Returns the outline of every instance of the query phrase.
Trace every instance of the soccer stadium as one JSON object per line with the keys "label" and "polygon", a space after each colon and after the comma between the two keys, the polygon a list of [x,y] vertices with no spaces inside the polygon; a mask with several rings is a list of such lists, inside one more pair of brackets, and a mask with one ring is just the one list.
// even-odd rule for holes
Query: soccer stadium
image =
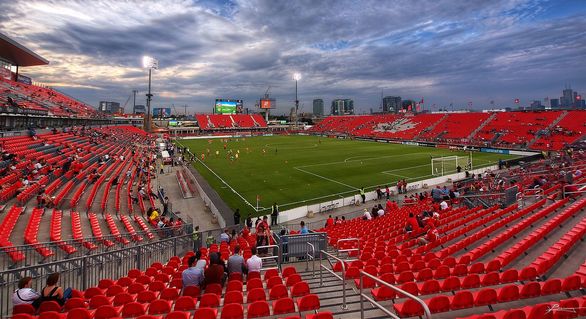
{"label": "soccer stadium", "polygon": [[243,100],[217,99],[211,112],[198,111],[179,120],[170,111],[150,106],[159,97],[150,90],[151,72],[158,71],[158,60],[147,56],[143,60],[149,82],[145,112],[105,111],[59,89],[32,81],[27,70],[59,68],[29,47],[0,32],[0,294],[0,318],[27,319],[210,319],[285,318],[289,319],[372,318],[549,319],[586,318],[586,111],[578,94],[572,106],[540,109],[423,110],[423,101],[397,111],[325,115],[307,123],[300,112],[297,90],[288,121],[270,114],[276,103],[267,90],[254,110],[243,109]]}

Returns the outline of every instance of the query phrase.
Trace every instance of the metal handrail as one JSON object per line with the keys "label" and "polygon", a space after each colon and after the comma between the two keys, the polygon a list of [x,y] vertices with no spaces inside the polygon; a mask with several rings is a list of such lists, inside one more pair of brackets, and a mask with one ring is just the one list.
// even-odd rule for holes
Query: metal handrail
{"label": "metal handrail", "polygon": [[358,238],[342,238],[344,239],[339,239],[336,243],[336,247],[339,247],[339,244],[342,242],[356,241],[358,245],[357,244],[357,248],[343,249],[337,249],[337,255],[339,256],[341,252],[347,252],[354,251],[358,251],[359,254],[360,252],[360,239]]}
{"label": "metal handrail", "polygon": [[315,246],[309,242],[307,242],[307,244],[311,249],[311,255],[309,250],[308,249],[306,256],[306,271],[310,270],[309,269],[309,261],[311,258],[312,262],[312,269],[313,267],[312,276],[314,279],[315,275]]}
{"label": "metal handrail", "polygon": [[262,261],[270,259],[274,259],[276,261],[277,267],[262,267],[261,270],[276,269],[281,269],[281,258],[280,249],[279,245],[267,245],[263,246],[256,246],[258,252],[258,249],[269,248],[277,248],[277,254],[272,256],[260,257],[261,261]]}
{"label": "metal handrail", "polygon": [[[580,183],[578,184],[573,184],[563,185],[562,190],[562,195],[569,194],[578,193],[582,193],[585,191],[580,189],[585,188],[586,190],[586,183]],[[578,190],[577,192],[566,192],[566,188],[571,187],[569,186],[574,186],[579,189]]]}
{"label": "metal handrail", "polygon": [[360,270],[360,301],[361,319],[364,319],[364,299],[368,300],[372,304],[393,318],[399,319],[400,317],[388,310],[383,306],[372,298],[367,295],[363,292],[363,277],[366,276],[371,279],[378,283],[387,287],[397,292],[406,296],[407,298],[412,299],[421,305],[424,311],[425,318],[431,319],[431,313],[428,306],[424,301],[417,297],[376,277],[370,274]]}
{"label": "metal handrail", "polygon": [[[320,250],[320,287],[323,286],[322,273],[322,269],[324,269],[329,272],[337,278],[342,281],[343,291],[343,302],[341,308],[345,310],[345,309],[349,308],[348,307],[346,303],[346,280],[344,279],[346,271],[346,269],[345,262],[341,259],[323,250]],[[336,274],[333,270],[329,269],[321,263],[321,255],[325,255],[338,261],[341,262],[342,268],[342,276]],[[330,264],[331,266],[331,260],[327,259]]]}

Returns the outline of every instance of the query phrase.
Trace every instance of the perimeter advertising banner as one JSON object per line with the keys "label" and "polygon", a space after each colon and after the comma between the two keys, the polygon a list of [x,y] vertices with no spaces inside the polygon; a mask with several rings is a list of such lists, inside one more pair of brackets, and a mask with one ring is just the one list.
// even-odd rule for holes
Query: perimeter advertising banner
{"label": "perimeter advertising banner", "polygon": [[30,85],[32,84],[32,79],[29,77],[19,74],[18,77],[17,81],[25,84]]}

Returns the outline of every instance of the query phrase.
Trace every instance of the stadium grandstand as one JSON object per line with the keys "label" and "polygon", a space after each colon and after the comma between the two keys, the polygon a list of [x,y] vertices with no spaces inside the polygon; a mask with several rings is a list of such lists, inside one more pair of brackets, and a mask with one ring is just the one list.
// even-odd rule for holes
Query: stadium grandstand
{"label": "stadium grandstand", "polygon": [[[408,146],[520,155],[506,162],[471,172],[458,172],[375,190],[353,187],[360,199],[329,206],[323,211],[310,211],[305,203],[279,212],[277,206],[261,211],[257,195],[257,209],[238,216],[218,193],[230,185],[219,176],[207,180],[194,164],[205,165],[199,154],[182,143],[192,139],[219,146],[215,156],[234,161],[247,151],[230,149],[237,139],[263,135],[272,139],[273,130],[260,114],[196,114],[197,128],[179,139],[142,130],[142,119],[102,115],[87,104],[49,88],[19,81],[16,73],[0,80],[1,161],[0,166],[0,317],[18,319],[64,319],[155,318],[178,319],[300,318],[313,319],[344,318],[437,318],[502,319],[575,318],[586,317],[586,260],[584,238],[586,231],[586,157],[583,146],[586,112],[580,110],[362,115],[328,117],[307,130],[287,130],[285,135],[316,135],[316,143],[302,152],[311,152],[327,138],[342,143],[352,139]],[[5,36],[0,39],[1,59],[19,68],[48,62]],[[71,289],[61,298],[22,299],[17,292],[41,291],[57,272],[60,276],[57,285]],[[251,268],[246,274],[224,263],[238,252]],[[245,177],[246,169],[236,171],[252,187],[262,184],[260,176]],[[188,270],[205,274],[203,284],[190,282]],[[336,184],[345,184],[309,171],[309,175]],[[336,157],[350,150],[331,146]],[[256,159],[266,155],[265,144]]]}

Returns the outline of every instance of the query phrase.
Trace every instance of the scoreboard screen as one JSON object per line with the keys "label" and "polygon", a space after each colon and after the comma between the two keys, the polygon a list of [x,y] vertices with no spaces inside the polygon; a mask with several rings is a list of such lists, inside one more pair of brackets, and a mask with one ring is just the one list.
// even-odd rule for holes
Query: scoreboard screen
{"label": "scoreboard screen", "polygon": [[233,114],[242,113],[243,109],[243,101],[241,100],[225,99],[216,99],[215,102],[214,113],[217,114]]}
{"label": "scoreboard screen", "polygon": [[274,99],[261,99],[259,104],[259,108],[262,109],[272,109],[276,108],[276,100]]}

